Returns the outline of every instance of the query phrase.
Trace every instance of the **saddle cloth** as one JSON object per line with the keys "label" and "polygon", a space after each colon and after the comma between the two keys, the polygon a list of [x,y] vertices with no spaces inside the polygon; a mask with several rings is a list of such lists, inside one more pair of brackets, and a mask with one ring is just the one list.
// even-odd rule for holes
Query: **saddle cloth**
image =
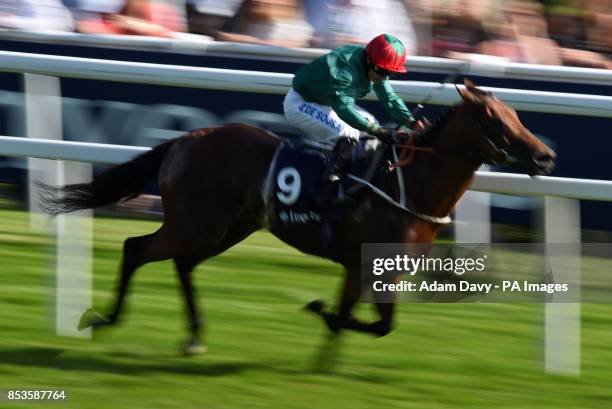
{"label": "saddle cloth", "polygon": [[[286,140],[278,148],[269,170],[264,196],[268,207],[267,216],[273,220],[275,225],[291,226],[295,227],[321,222],[321,215],[313,206],[313,197],[322,184],[322,176],[331,158],[331,148],[316,144]],[[349,174],[361,175],[376,164],[370,164],[371,160],[380,145],[376,139],[362,138],[355,149],[352,162],[349,168]],[[344,191],[348,191],[355,182],[346,177],[343,183]]]}

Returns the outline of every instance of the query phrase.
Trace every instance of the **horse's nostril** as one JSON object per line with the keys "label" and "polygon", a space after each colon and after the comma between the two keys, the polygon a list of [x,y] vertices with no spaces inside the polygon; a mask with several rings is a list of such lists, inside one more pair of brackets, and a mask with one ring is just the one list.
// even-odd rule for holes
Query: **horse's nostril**
{"label": "horse's nostril", "polygon": [[549,166],[554,165],[554,163],[556,158],[556,154],[552,151],[545,151],[543,152],[538,152],[534,154],[533,158],[533,162],[538,165],[541,166]]}

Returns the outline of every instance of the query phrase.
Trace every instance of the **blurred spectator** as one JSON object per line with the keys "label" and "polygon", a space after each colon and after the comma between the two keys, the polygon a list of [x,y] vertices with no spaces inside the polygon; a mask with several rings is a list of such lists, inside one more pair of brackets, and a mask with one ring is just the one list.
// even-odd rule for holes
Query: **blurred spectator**
{"label": "blurred spectator", "polygon": [[559,48],[556,42],[552,41],[548,36],[547,29],[547,24],[543,14],[541,5],[535,2],[522,0],[509,2],[505,6],[504,10],[506,17],[513,28],[517,35],[517,39],[521,46],[524,58],[523,62],[534,64],[543,64],[558,65],[562,63],[559,52]]}
{"label": "blurred spectator", "polygon": [[611,68],[612,64],[605,46],[606,40],[610,38],[612,31],[606,21],[605,15],[599,12],[610,13],[611,1],[553,0],[541,0],[548,27],[548,36],[559,45],[557,53],[562,64],[591,68]]}
{"label": "blurred spectator", "polygon": [[488,39],[483,23],[471,11],[462,1],[455,10],[449,11],[438,11],[433,15],[432,22],[432,55],[440,57],[446,57],[450,53],[456,52],[463,53],[475,53],[479,52],[480,44]]}
{"label": "blurred spectator", "polygon": [[232,20],[228,22],[224,29],[216,34],[216,39],[222,41],[242,42],[265,45],[271,45],[285,47],[305,47],[309,45],[313,30],[311,26],[305,21],[300,0],[245,0],[240,7]]}
{"label": "blurred spectator", "polygon": [[64,0],[64,4],[78,12],[116,13],[125,3],[125,0]]}
{"label": "blurred spectator", "polygon": [[561,53],[557,44],[548,37],[547,24],[542,11],[542,6],[536,2],[527,0],[505,1],[502,7],[490,0],[456,0],[453,8],[439,2],[432,10],[432,52],[435,56],[486,61],[484,55],[508,61],[542,64],[562,64]]}
{"label": "blurred spectator", "polygon": [[306,20],[310,25],[312,27],[313,31],[310,41],[312,47],[319,47],[322,45],[323,37],[327,30],[328,22],[328,7],[331,0],[303,0],[304,15]]}
{"label": "blurred spectator", "polygon": [[504,20],[492,26],[488,31],[488,39],[480,43],[478,47],[478,52],[485,55],[500,57],[508,61],[515,62],[525,62],[526,59],[524,47],[519,40],[515,27]]}
{"label": "blurred spectator", "polygon": [[186,5],[186,15],[188,30],[189,33],[203,34],[209,36],[213,36],[223,28],[232,18],[236,13],[243,0],[187,0]]}
{"label": "blurred spectator", "polygon": [[606,68],[612,68],[612,0],[600,0],[588,1],[584,0],[582,3],[587,20],[586,37],[586,49],[593,53],[597,53],[592,58],[597,62],[598,66],[605,65]]}
{"label": "blurred spectator", "polygon": [[0,28],[4,28],[20,30],[44,30],[73,31],[74,27],[74,23],[71,15],[67,8],[62,4],[60,0],[0,0]]}
{"label": "blurred spectator", "polygon": [[415,55],[423,55],[428,56],[432,55],[432,29],[431,20],[432,13],[431,2],[428,0],[402,0],[402,1],[409,15],[415,35],[416,48],[414,52]]}
{"label": "blurred spectator", "polygon": [[305,0],[308,20],[315,29],[312,45],[317,47],[332,48],[346,44],[364,44],[381,33],[388,33],[397,37],[405,46],[408,55],[414,55],[416,51],[416,41],[414,29],[406,6],[403,1],[395,0]]}
{"label": "blurred spectator", "polygon": [[548,36],[560,46],[565,48],[582,49],[586,49],[586,21],[584,11],[579,6],[578,2],[571,0],[539,0],[542,6],[548,29]]}
{"label": "blurred spectator", "polygon": [[600,52],[610,57],[612,52],[612,0],[600,0],[598,1],[585,1],[585,10],[586,18],[588,23],[586,31],[587,41],[587,48],[592,51]]}
{"label": "blurred spectator", "polygon": [[77,30],[84,33],[95,34],[115,34],[138,35],[165,37],[173,37],[175,32],[185,32],[185,27],[179,12],[168,4],[149,0],[124,0],[123,5],[111,12],[108,6],[99,1],[98,3],[89,1],[82,9],[83,13],[79,17],[77,23]]}

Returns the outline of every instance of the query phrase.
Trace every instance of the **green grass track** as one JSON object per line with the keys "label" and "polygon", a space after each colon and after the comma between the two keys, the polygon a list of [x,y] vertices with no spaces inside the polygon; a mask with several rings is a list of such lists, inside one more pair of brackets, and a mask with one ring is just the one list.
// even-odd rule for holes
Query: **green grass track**
{"label": "green grass track", "polygon": [[[612,408],[612,305],[582,304],[582,375],[577,378],[545,374],[542,367],[542,334],[543,306],[535,304],[400,304],[395,331],[380,340],[361,334],[344,335],[335,367],[329,374],[312,371],[326,333],[320,320],[300,310],[304,304],[319,297],[333,302],[342,276],[338,265],[299,253],[262,231],[227,252],[198,266],[196,282],[207,323],[206,332],[207,354],[191,358],[179,357],[177,349],[186,336],[182,298],[171,261],[148,264],[136,273],[123,322],[116,327],[97,331],[92,341],[59,337],[53,334],[54,278],[53,241],[45,231],[30,232],[27,212],[0,210],[0,389],[65,389],[70,397],[62,403],[9,402],[0,396],[0,408],[108,408],[117,409],[162,408],[240,409],[274,408],[335,409],[386,408],[581,409]],[[111,300],[124,238],[153,232],[158,222],[96,218],[94,238],[95,307],[104,311]],[[370,305],[361,306],[357,313],[366,318],[372,318]]]}

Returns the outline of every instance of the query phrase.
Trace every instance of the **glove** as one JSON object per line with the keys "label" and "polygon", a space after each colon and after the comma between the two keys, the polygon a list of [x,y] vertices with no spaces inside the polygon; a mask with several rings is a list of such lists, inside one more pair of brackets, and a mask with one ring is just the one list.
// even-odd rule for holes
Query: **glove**
{"label": "glove", "polygon": [[413,118],[405,122],[404,126],[408,128],[413,131],[414,131],[416,127],[418,132],[429,129],[432,125],[432,123],[424,116],[422,116],[417,119]]}
{"label": "glove", "polygon": [[389,128],[385,128],[381,127],[372,133],[382,142],[389,145],[399,144],[403,142],[405,138],[405,133],[396,131],[396,130]]}

